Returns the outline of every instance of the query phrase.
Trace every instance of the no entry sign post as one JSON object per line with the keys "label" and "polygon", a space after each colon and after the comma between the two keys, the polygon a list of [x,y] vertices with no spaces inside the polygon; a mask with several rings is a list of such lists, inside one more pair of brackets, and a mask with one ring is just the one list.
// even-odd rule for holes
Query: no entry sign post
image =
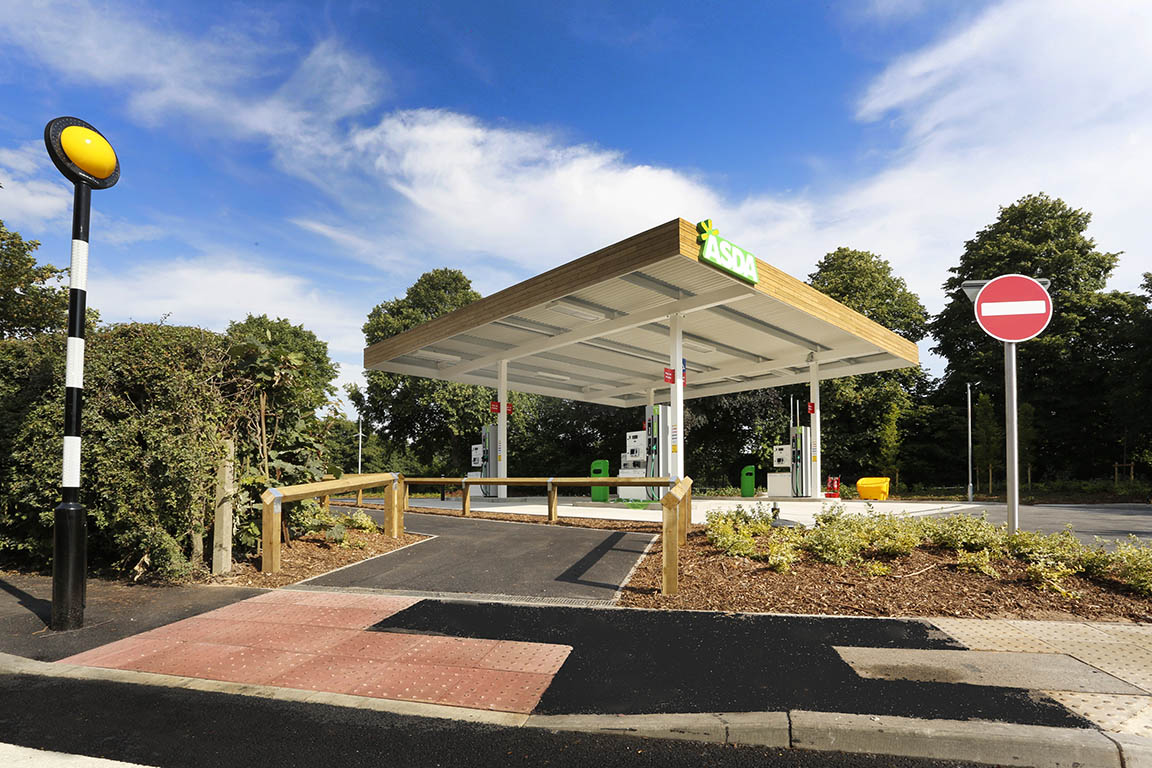
{"label": "no entry sign post", "polygon": [[1009,531],[1014,534],[1019,528],[1019,490],[1017,416],[1016,344],[1033,339],[1046,328],[1052,317],[1052,302],[1044,284],[1037,280],[1023,275],[1011,274],[998,277],[983,284],[974,298],[974,309],[977,322],[984,331],[1004,344],[1005,379],[1006,453],[1006,495]]}

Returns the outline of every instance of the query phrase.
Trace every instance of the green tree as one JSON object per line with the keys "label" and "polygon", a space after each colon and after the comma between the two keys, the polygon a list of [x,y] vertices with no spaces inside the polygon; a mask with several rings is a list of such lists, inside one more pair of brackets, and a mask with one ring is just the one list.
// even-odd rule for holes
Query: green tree
{"label": "green tree", "polygon": [[[302,326],[292,324],[288,320],[249,315],[245,320],[231,323],[225,334],[229,347],[230,364],[228,371],[231,395],[237,402],[237,419],[227,428],[237,437],[237,481],[243,493],[239,506],[251,514],[260,506],[259,495],[270,485],[287,485],[318,480],[326,470],[323,442],[324,430],[316,414],[336,391],[331,382],[336,377],[336,368],[329,358],[326,344]],[[259,533],[253,517],[238,528],[238,541],[243,546],[254,546]]]}
{"label": "green tree", "polygon": [[[828,380],[821,384],[823,464],[831,473],[849,477],[875,473],[890,474],[899,471],[903,433],[902,427],[914,405],[913,393],[924,389],[927,375],[918,367]],[[810,285],[914,343],[926,335],[929,316],[916,294],[909,290],[904,279],[894,275],[888,261],[873,253],[841,247],[823,257],[809,277]]]}
{"label": "green tree", "polygon": [[1123,437],[1132,430],[1125,415],[1141,411],[1146,394],[1133,386],[1146,340],[1141,337],[1141,317],[1147,313],[1147,301],[1135,294],[1104,291],[1106,281],[1118,260],[1118,253],[1102,252],[1086,233],[1092,214],[1043,194],[1029,195],[1001,209],[996,220],[967,242],[959,263],[944,286],[949,301],[930,326],[937,343],[934,350],[948,360],[937,402],[962,402],[964,382],[980,383],[982,391],[1003,399],[1003,345],[986,335],[974,321],[971,302],[961,291],[962,282],[1011,273],[1050,278],[1054,312],[1051,324],[1038,338],[1017,346],[1019,400],[1033,404],[1039,426],[1034,461],[1042,475],[1091,477],[1105,474],[1121,452]]}
{"label": "green tree", "polygon": [[995,470],[1003,468],[1004,464],[1005,438],[1002,419],[998,415],[991,396],[986,392],[982,392],[977,396],[973,411],[973,462],[975,466],[975,484],[979,490],[981,472],[987,470],[987,493],[991,494],[994,488],[993,475]]}
{"label": "green tree", "polygon": [[[429,473],[459,474],[470,465],[470,445],[479,440],[479,429],[491,419],[489,405],[493,392],[489,388],[377,371],[366,371],[366,389],[350,391],[350,397],[358,410],[394,451],[410,451]],[[363,328],[366,342],[370,345],[394,336],[481,298],[462,271],[451,269],[436,269],[425,273],[401,297],[381,303],[372,309]],[[515,406],[518,398],[510,398]]]}
{"label": "green tree", "polygon": [[66,270],[46,264],[38,266],[34,253],[41,243],[34,240],[24,240],[18,233],[8,230],[0,220],[0,338],[26,338],[43,332],[63,329],[67,314],[68,290],[57,283]]}

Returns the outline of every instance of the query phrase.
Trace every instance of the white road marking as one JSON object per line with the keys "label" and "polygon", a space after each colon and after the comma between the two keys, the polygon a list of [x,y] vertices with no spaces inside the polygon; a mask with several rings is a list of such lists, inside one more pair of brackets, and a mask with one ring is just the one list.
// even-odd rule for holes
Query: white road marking
{"label": "white road marking", "polygon": [[1031,315],[1047,313],[1047,303],[1042,300],[1028,300],[1024,301],[984,302],[980,305],[981,316]]}

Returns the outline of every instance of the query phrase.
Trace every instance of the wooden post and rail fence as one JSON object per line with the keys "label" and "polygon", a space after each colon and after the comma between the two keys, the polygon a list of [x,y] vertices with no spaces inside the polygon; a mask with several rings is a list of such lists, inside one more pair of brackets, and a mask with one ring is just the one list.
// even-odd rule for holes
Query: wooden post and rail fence
{"label": "wooden post and rail fence", "polygon": [[332,495],[356,492],[356,506],[362,505],[364,489],[384,488],[385,523],[383,528],[386,535],[397,538],[404,533],[404,514],[407,509],[410,485],[460,485],[463,489],[463,516],[471,516],[470,485],[534,486],[547,488],[548,522],[555,523],[558,519],[558,491],[560,487],[620,486],[671,487],[661,499],[663,554],[663,594],[674,595],[678,592],[678,548],[685,543],[691,515],[692,479],[685,477],[673,483],[668,477],[530,477],[510,478],[490,477],[470,478],[418,477],[408,478],[401,474],[377,473],[345,476],[338,479],[267,489],[263,494],[261,571],[278,572],[281,566],[282,503],[318,497],[326,510]]}

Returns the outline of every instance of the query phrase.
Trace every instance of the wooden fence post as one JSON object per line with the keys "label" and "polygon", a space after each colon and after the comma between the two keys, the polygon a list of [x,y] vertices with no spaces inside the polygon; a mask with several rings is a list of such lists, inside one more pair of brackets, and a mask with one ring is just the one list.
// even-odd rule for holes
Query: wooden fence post
{"label": "wooden fence post", "polygon": [[280,571],[281,565],[281,512],[280,493],[275,489],[270,489],[263,495],[262,526],[262,546],[261,571],[274,573]]}
{"label": "wooden fence post", "polygon": [[679,543],[678,520],[679,501],[662,500],[663,515],[662,538],[663,559],[662,594],[670,596],[678,594],[678,557]]}
{"label": "wooden fence post", "polygon": [[681,505],[679,524],[680,544],[686,546],[688,529],[691,523],[692,497],[691,485],[689,485],[681,501]]}
{"label": "wooden fence post", "polygon": [[397,476],[397,501],[392,518],[392,526],[390,534],[393,538],[398,538],[403,535],[404,527],[404,515],[408,505],[409,489],[402,473]]}
{"label": "wooden fence post", "polygon": [[549,523],[558,523],[558,487],[554,485],[550,479],[547,487],[548,519]]}
{"label": "wooden fence post", "polygon": [[462,512],[464,517],[470,516],[470,506],[471,502],[470,493],[470,489],[467,483],[467,478],[462,479],[463,497]]}
{"label": "wooden fence post", "polygon": [[395,502],[397,481],[394,479],[385,486],[384,495],[385,521],[382,527],[385,535],[392,536],[392,532],[394,528],[393,520],[395,513]]}
{"label": "wooden fence post", "polygon": [[225,454],[218,467],[215,502],[213,537],[212,574],[218,575],[230,572],[232,567],[233,510],[232,499],[235,491],[234,478],[235,443],[230,439],[224,440]]}
{"label": "wooden fence post", "polygon": [[364,492],[362,488],[357,490],[356,497],[356,505],[359,509],[363,504],[363,494]]}

